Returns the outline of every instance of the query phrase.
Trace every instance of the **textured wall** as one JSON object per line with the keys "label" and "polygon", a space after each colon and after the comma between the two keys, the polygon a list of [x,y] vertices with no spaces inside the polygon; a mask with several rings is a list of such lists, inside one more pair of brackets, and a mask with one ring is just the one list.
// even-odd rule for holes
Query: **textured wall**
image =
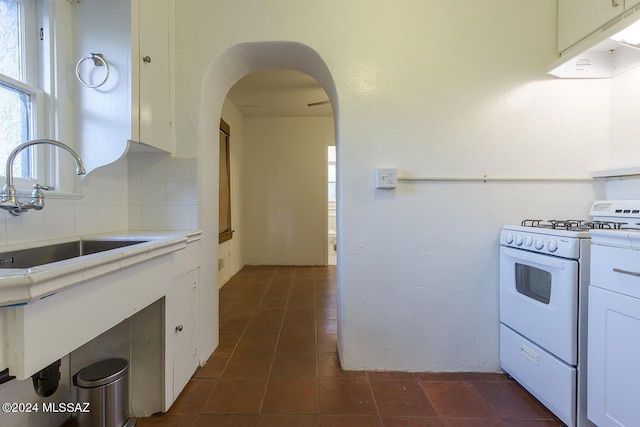
{"label": "textured wall", "polygon": [[[184,0],[176,11],[176,129],[181,150],[200,153],[204,175],[218,158],[207,148],[214,136],[224,96],[233,83],[246,74],[260,68],[278,67],[298,69],[318,78],[334,104],[340,165],[339,224],[339,344],[342,365],[350,369],[457,370],[498,370],[498,235],[501,225],[520,221],[525,216],[584,216],[598,189],[590,183],[401,183],[395,191],[374,190],[373,170],[378,167],[397,167],[400,175],[562,177],[587,177],[590,170],[607,166],[610,125],[610,81],[558,81],[545,75],[546,66],[556,58],[556,1],[516,2],[506,0],[450,2],[403,1],[399,2],[329,1],[310,4],[293,1],[208,2]],[[316,52],[318,57],[281,41],[298,42]],[[213,211],[218,206],[203,200],[202,211]],[[268,46],[253,43],[276,41]]]}
{"label": "textured wall", "polygon": [[246,126],[245,155],[244,159],[245,194],[243,208],[245,219],[245,263],[255,265],[324,265],[327,251],[325,227],[327,212],[326,148],[334,139],[333,119],[324,117],[289,117],[285,118],[249,118],[245,120]]}

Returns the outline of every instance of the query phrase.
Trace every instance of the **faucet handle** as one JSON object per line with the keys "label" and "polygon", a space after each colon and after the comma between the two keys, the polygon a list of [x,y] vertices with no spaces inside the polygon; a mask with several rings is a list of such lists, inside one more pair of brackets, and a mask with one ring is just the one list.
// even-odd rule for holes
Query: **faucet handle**
{"label": "faucet handle", "polygon": [[33,190],[31,194],[31,199],[29,203],[29,208],[36,209],[34,210],[39,210],[43,209],[44,205],[44,194],[42,190],[47,188],[36,183],[33,186]]}
{"label": "faucet handle", "polygon": [[37,185],[39,189],[46,191],[54,191],[55,189],[55,187],[50,185],[41,185],[36,183],[33,187],[35,189]]}

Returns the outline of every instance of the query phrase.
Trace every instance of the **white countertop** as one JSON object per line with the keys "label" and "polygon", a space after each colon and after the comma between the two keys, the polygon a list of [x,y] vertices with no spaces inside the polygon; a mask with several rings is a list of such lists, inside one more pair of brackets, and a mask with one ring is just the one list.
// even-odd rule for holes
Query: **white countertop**
{"label": "white countertop", "polygon": [[591,243],[601,245],[619,247],[640,250],[640,230],[628,229],[614,230],[598,229],[596,230],[590,230],[589,233],[591,236]]}
{"label": "white countertop", "polygon": [[627,167],[623,167],[611,168],[589,172],[592,178],[604,178],[619,177],[640,175],[640,166],[629,166]]}
{"label": "white countertop", "polygon": [[0,306],[22,305],[38,299],[45,298],[66,288],[79,285],[85,281],[163,255],[184,249],[189,242],[200,240],[201,231],[174,231],[147,232],[128,231],[124,232],[77,236],[61,239],[57,239],[0,247],[0,252],[4,252],[75,241],[82,239],[101,240],[147,240],[147,242],[64,260],[52,263],[24,269],[0,269]]}

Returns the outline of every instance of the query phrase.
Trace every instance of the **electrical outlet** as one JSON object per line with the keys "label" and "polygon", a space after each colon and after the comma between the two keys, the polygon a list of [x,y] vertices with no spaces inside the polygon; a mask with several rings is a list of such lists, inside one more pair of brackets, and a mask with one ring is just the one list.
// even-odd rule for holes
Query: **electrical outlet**
{"label": "electrical outlet", "polygon": [[397,168],[377,168],[376,171],[376,189],[394,189],[397,185]]}

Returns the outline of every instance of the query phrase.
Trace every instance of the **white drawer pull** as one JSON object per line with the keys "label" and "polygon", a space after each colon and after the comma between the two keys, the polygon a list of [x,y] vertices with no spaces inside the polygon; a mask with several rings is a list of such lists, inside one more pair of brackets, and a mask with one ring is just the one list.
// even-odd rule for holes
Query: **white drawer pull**
{"label": "white drawer pull", "polygon": [[520,351],[522,355],[536,365],[539,365],[539,355],[534,351],[528,348],[523,344],[521,342],[520,347]]}
{"label": "white drawer pull", "polygon": [[617,268],[613,268],[613,270],[614,272],[624,274],[633,276],[638,277],[640,277],[640,272],[635,272],[621,269]]}

